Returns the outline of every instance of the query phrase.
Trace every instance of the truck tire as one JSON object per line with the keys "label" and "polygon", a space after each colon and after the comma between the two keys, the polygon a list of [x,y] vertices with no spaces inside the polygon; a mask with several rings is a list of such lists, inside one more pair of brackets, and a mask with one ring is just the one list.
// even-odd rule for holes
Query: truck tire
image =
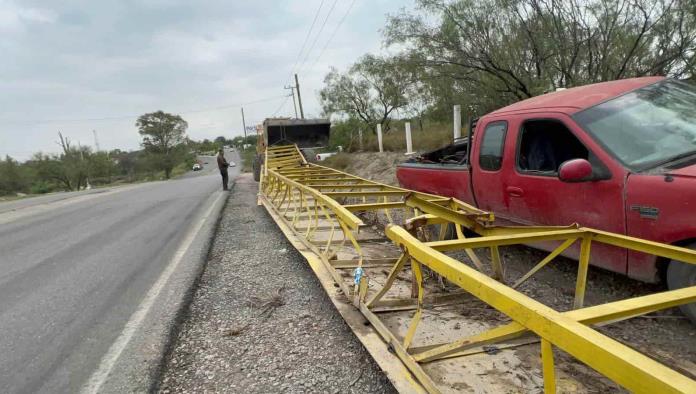
{"label": "truck tire", "polygon": [[259,155],[255,156],[252,164],[253,170],[253,177],[256,182],[260,181],[261,168],[261,164],[259,160]]}
{"label": "truck tire", "polygon": [[[672,260],[668,267],[666,276],[667,286],[670,290],[691,286],[696,286],[696,265],[681,262]],[[694,325],[696,322],[696,303],[692,303],[679,306],[682,313],[688,317]],[[685,246],[691,249],[696,249],[696,243]]]}

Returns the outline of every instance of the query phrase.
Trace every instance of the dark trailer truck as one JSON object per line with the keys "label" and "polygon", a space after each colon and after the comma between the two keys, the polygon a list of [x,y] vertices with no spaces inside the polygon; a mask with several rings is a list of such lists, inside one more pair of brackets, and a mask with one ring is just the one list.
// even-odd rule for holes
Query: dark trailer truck
{"label": "dark trailer truck", "polygon": [[256,181],[260,180],[261,169],[264,161],[264,153],[267,147],[277,145],[285,145],[296,144],[306,159],[314,158],[316,149],[326,148],[329,143],[330,128],[331,124],[328,119],[303,119],[281,118],[267,118],[257,129],[258,136],[257,143],[257,154],[253,163],[253,174]]}

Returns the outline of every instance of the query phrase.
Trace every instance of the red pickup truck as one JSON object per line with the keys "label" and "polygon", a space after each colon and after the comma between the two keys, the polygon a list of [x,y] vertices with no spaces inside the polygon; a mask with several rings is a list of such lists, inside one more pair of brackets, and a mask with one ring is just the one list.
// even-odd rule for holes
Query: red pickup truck
{"label": "red pickup truck", "polygon": [[[503,224],[564,225],[578,223],[585,226],[680,246],[696,247],[696,87],[687,83],[661,77],[647,77],[600,83],[549,93],[516,103],[483,116],[472,125],[469,136],[441,149],[421,155],[397,166],[397,177],[402,187],[457,198],[494,213]],[[647,282],[665,279],[670,289],[696,284],[696,266],[662,260],[648,255],[608,246],[592,247],[591,264]],[[691,304],[686,312],[696,319],[696,304]],[[568,251],[568,257],[577,258],[578,249]]]}

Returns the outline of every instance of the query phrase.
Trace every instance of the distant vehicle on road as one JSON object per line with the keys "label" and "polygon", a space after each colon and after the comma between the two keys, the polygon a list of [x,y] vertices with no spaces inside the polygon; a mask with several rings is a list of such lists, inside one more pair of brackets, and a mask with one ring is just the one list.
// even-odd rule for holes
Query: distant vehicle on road
{"label": "distant vehicle on road", "polygon": [[192,168],[193,171],[197,171],[202,170],[202,166],[198,163],[195,163]]}
{"label": "distant vehicle on road", "polygon": [[[413,190],[454,197],[494,213],[502,221],[514,224],[565,225],[577,222],[585,226],[674,245],[696,248],[696,119],[696,87],[683,82],[659,77],[647,77],[600,83],[547,94],[516,103],[483,116],[471,127],[472,133],[464,140],[406,161],[397,167],[397,177],[401,185]],[[610,246],[600,245],[591,249],[591,264],[647,282],[665,279],[670,289],[696,285],[696,266]],[[696,303],[681,307],[692,320],[696,322]],[[577,257],[579,249],[569,249],[569,257]],[[547,250],[554,245],[540,245]]]}

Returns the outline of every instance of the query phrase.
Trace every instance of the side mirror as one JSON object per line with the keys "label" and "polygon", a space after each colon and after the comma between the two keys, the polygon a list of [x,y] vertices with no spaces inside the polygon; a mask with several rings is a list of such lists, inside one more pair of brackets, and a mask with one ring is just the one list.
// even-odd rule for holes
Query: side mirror
{"label": "side mirror", "polygon": [[590,179],[593,173],[592,165],[587,160],[578,158],[569,160],[562,163],[559,168],[558,175],[559,179],[564,182],[582,182]]}

